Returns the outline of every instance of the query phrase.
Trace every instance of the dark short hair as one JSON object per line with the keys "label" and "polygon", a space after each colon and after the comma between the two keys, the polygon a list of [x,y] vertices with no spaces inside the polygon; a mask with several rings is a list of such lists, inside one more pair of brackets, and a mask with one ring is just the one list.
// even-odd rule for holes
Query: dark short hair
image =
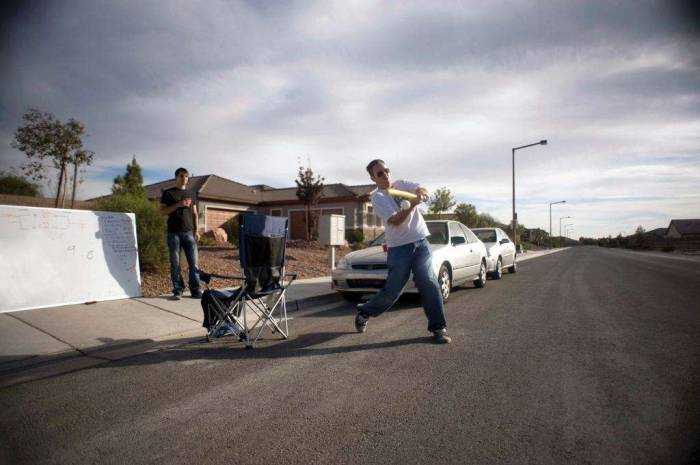
{"label": "dark short hair", "polygon": [[176,179],[179,175],[179,174],[183,172],[189,176],[189,173],[187,169],[183,167],[179,167],[175,172],[175,175]]}
{"label": "dark short hair", "polygon": [[374,166],[380,163],[385,164],[385,163],[383,160],[379,159],[374,159],[367,165],[366,170],[372,177],[373,173],[372,171]]}

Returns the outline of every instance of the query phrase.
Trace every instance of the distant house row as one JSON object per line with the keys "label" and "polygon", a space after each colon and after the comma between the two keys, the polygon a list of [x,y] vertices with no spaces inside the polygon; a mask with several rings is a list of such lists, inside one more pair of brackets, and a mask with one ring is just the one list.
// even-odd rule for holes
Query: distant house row
{"label": "distant house row", "polygon": [[[296,197],[296,187],[284,188],[275,188],[262,184],[249,186],[217,175],[191,176],[188,187],[198,207],[200,229],[204,232],[217,228],[241,213],[249,211],[276,216],[284,216],[289,217],[290,239],[305,239],[306,224],[305,205]],[[380,217],[374,214],[369,195],[375,188],[375,184],[349,186],[341,183],[324,185],[319,203],[312,208],[313,215],[341,214],[345,216],[346,236],[354,230],[361,230],[366,239],[372,239],[383,231],[384,225]],[[145,186],[147,198],[159,200],[163,191],[175,185],[174,178]]]}

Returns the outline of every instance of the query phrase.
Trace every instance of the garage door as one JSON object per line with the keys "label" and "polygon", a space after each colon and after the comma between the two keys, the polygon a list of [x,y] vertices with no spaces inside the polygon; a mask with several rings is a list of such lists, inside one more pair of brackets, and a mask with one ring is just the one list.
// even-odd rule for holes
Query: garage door
{"label": "garage door", "polygon": [[234,217],[238,216],[239,212],[230,210],[211,208],[208,207],[206,210],[206,222],[205,229],[206,231],[217,228],[221,227],[225,222]]}

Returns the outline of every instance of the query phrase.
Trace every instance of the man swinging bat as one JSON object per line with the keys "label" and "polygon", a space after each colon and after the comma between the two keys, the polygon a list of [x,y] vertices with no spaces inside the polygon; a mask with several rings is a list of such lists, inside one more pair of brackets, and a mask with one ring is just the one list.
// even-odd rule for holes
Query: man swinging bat
{"label": "man swinging bat", "polygon": [[428,331],[433,332],[433,342],[440,344],[450,343],[451,339],[447,333],[442,297],[437,278],[432,266],[432,253],[426,237],[430,234],[420,211],[415,207],[429,198],[427,190],[418,184],[400,180],[392,183],[389,169],[383,160],[375,159],[370,162],[366,168],[377,189],[371,196],[374,212],[383,218],[386,224],[385,235],[388,251],[388,274],[385,286],[366,303],[358,305],[355,326],[358,332],[362,333],[366,331],[369,318],[378,316],[390,308],[398,299],[412,271],[415,284],[421,295],[423,307],[428,320]]}

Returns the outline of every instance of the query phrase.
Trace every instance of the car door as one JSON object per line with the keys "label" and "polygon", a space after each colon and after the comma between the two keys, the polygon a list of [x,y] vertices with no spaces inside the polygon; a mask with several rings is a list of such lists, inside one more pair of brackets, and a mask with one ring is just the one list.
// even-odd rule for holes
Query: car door
{"label": "car door", "polygon": [[472,249],[464,233],[456,222],[448,222],[448,228],[450,237],[450,241],[449,245],[450,249],[449,258],[452,268],[453,282],[458,282],[464,280],[471,272],[470,268],[472,264]]}
{"label": "car door", "polygon": [[485,246],[472,231],[461,223],[459,225],[467,239],[467,244],[469,244],[469,270],[468,277],[473,277],[479,275],[479,268],[481,265],[481,248]]}
{"label": "car door", "polygon": [[501,252],[503,259],[503,266],[510,266],[514,263],[515,257],[515,247],[513,243],[504,231],[498,229],[499,241],[501,248]]}

